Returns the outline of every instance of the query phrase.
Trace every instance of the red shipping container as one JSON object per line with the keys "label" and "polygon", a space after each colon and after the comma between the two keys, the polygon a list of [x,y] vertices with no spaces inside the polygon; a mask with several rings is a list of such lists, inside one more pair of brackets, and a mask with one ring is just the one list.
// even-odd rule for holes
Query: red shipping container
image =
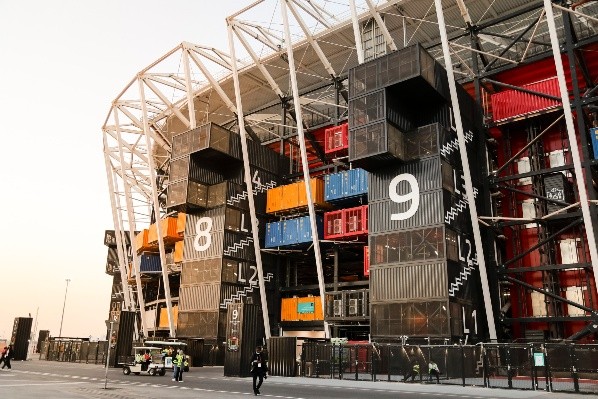
{"label": "red shipping container", "polygon": [[[561,101],[554,100],[523,92],[516,90],[507,90],[492,95],[491,98],[493,118],[495,122],[522,115],[557,107],[561,105]],[[553,96],[560,97],[560,91],[557,78],[553,77],[545,80],[523,85],[522,87],[529,90],[546,94]]]}
{"label": "red shipping container", "polygon": [[324,239],[335,239],[340,240],[353,238],[368,235],[368,230],[367,226],[368,220],[368,206],[366,205],[357,207],[324,213]]}
{"label": "red shipping container", "polygon": [[325,130],[325,154],[336,153],[342,151],[346,151],[348,148],[348,122],[340,125],[331,127]]}

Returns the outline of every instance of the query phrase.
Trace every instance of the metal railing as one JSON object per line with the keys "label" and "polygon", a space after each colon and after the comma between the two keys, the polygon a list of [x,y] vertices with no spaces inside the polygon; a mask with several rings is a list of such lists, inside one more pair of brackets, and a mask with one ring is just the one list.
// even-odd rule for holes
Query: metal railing
{"label": "metal railing", "polygon": [[[598,345],[591,344],[551,343],[521,343],[460,345],[349,344],[336,345],[321,342],[305,342],[302,347],[301,364],[301,376],[339,379],[399,381],[448,384],[494,388],[564,392],[598,393]],[[436,363],[440,371],[438,381],[435,376],[428,373],[430,359]],[[418,373],[413,372],[414,366],[420,368]]]}

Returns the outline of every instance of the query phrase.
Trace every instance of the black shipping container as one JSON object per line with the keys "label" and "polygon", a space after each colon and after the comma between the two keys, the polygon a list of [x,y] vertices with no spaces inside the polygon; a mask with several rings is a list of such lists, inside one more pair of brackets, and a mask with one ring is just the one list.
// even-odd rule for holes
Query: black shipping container
{"label": "black shipping container", "polygon": [[117,249],[113,247],[108,247],[107,259],[106,264],[106,274],[112,275],[119,274],[120,272],[119,265],[119,261],[117,251]]}
{"label": "black shipping container", "polygon": [[296,375],[297,337],[271,337],[268,341],[268,360],[269,374],[277,376],[293,377]]}
{"label": "black shipping container", "polygon": [[449,313],[447,300],[433,300],[425,301],[421,300],[416,302],[398,302],[372,303],[371,308],[371,337],[396,339],[403,334],[410,337],[450,338]]}
{"label": "black shipping container", "polygon": [[[547,198],[571,204],[574,200],[574,197],[572,185],[563,173],[554,173],[556,174],[545,175],[544,177],[545,195]],[[555,212],[565,207],[565,205],[561,205],[548,201],[547,202],[547,212],[550,213]]]}
{"label": "black shipping container", "polygon": [[349,135],[349,161],[354,163],[357,166],[369,171],[380,167],[392,161],[404,161],[406,156],[404,146],[403,132],[385,120],[380,121],[350,130]]}
{"label": "black shipping container", "polygon": [[190,358],[190,367],[204,367],[204,339],[200,338],[194,339],[190,338],[183,341],[187,343],[187,346],[185,352]]}
{"label": "black shipping container", "polygon": [[113,367],[118,367],[118,362],[121,357],[131,356],[133,345],[133,337],[135,330],[135,326],[137,313],[133,311],[121,311],[119,321],[116,327],[113,324],[113,331],[117,329],[116,338],[116,345],[114,349],[115,358],[114,359]]}
{"label": "black shipping container", "polygon": [[265,344],[265,336],[261,308],[256,305],[237,303],[233,304],[229,304],[226,314],[226,347],[224,369],[224,376],[232,376],[245,377],[250,376],[251,364],[251,358],[256,346]]}
{"label": "black shipping container", "polygon": [[[117,244],[115,231],[113,230],[106,230],[105,232],[104,241],[104,245],[109,247],[116,248],[117,248]],[[131,244],[130,235],[128,231],[124,232],[125,241],[125,245],[128,246]]]}
{"label": "black shipping container", "polygon": [[177,323],[177,337],[200,337],[206,339],[214,339],[218,338],[219,315],[219,311],[207,311],[187,312],[179,311]]}
{"label": "black shipping container", "polygon": [[214,123],[210,122],[189,131],[173,136],[172,145],[172,158],[175,159],[186,155],[198,153],[205,159],[209,159],[216,162],[221,161],[241,160],[240,141],[240,136]]}
{"label": "black shipping container", "polygon": [[11,342],[13,346],[14,354],[13,360],[27,360],[27,356],[29,343],[31,336],[31,331],[33,318],[29,317],[16,317],[14,320],[12,333],[11,338]]}
{"label": "black shipping container", "polygon": [[184,240],[185,242],[183,254],[183,259],[185,262],[195,260],[225,257],[243,260],[255,261],[255,255],[253,242],[253,238],[244,234],[235,233],[230,231],[220,232],[211,232],[205,231],[204,233],[193,236],[186,236]]}
{"label": "black shipping container", "polygon": [[40,353],[42,345],[48,338],[49,340],[50,332],[49,330],[40,330],[38,336],[38,338],[36,348],[36,352],[39,353]]}

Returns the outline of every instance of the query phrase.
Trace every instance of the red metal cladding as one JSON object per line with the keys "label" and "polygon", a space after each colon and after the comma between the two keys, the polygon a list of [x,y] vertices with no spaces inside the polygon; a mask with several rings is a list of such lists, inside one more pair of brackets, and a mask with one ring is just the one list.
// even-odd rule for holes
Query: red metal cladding
{"label": "red metal cladding", "polygon": [[333,153],[346,152],[348,149],[348,122],[340,125],[331,127],[325,130],[325,154]]}
{"label": "red metal cladding", "polygon": [[[494,122],[499,121],[514,117],[523,115],[560,106],[562,102],[515,90],[507,90],[502,92],[496,93],[491,96],[492,109]],[[522,87],[529,90],[543,93],[555,96],[560,96],[560,91],[557,78],[553,77],[545,80],[523,85]]]}
{"label": "red metal cladding", "polygon": [[368,276],[369,278],[369,268],[370,264],[369,253],[369,248],[368,246],[364,246],[364,276]]}
{"label": "red metal cladding", "polygon": [[368,206],[366,205],[357,207],[324,213],[324,239],[338,239],[336,240],[351,239],[357,237],[368,235]]}

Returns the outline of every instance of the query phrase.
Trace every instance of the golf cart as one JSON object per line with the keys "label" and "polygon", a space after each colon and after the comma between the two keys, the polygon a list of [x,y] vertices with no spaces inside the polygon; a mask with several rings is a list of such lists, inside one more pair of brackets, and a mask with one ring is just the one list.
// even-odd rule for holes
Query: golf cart
{"label": "golf cart", "polygon": [[144,346],[142,347],[134,347],[134,360],[127,361],[123,365],[123,374],[128,375],[132,373],[136,375],[147,374],[153,376],[157,375],[164,376],[166,372],[160,347]]}
{"label": "golf cart", "polygon": [[[160,348],[163,354],[164,360],[164,365],[165,369],[169,370],[173,370],[173,360],[176,355],[176,352],[180,349],[185,350],[187,345],[185,342],[177,341],[155,341],[145,341],[145,344]],[[186,367],[183,372],[188,372],[190,368]],[[171,355],[168,355],[168,351],[172,352]]]}

